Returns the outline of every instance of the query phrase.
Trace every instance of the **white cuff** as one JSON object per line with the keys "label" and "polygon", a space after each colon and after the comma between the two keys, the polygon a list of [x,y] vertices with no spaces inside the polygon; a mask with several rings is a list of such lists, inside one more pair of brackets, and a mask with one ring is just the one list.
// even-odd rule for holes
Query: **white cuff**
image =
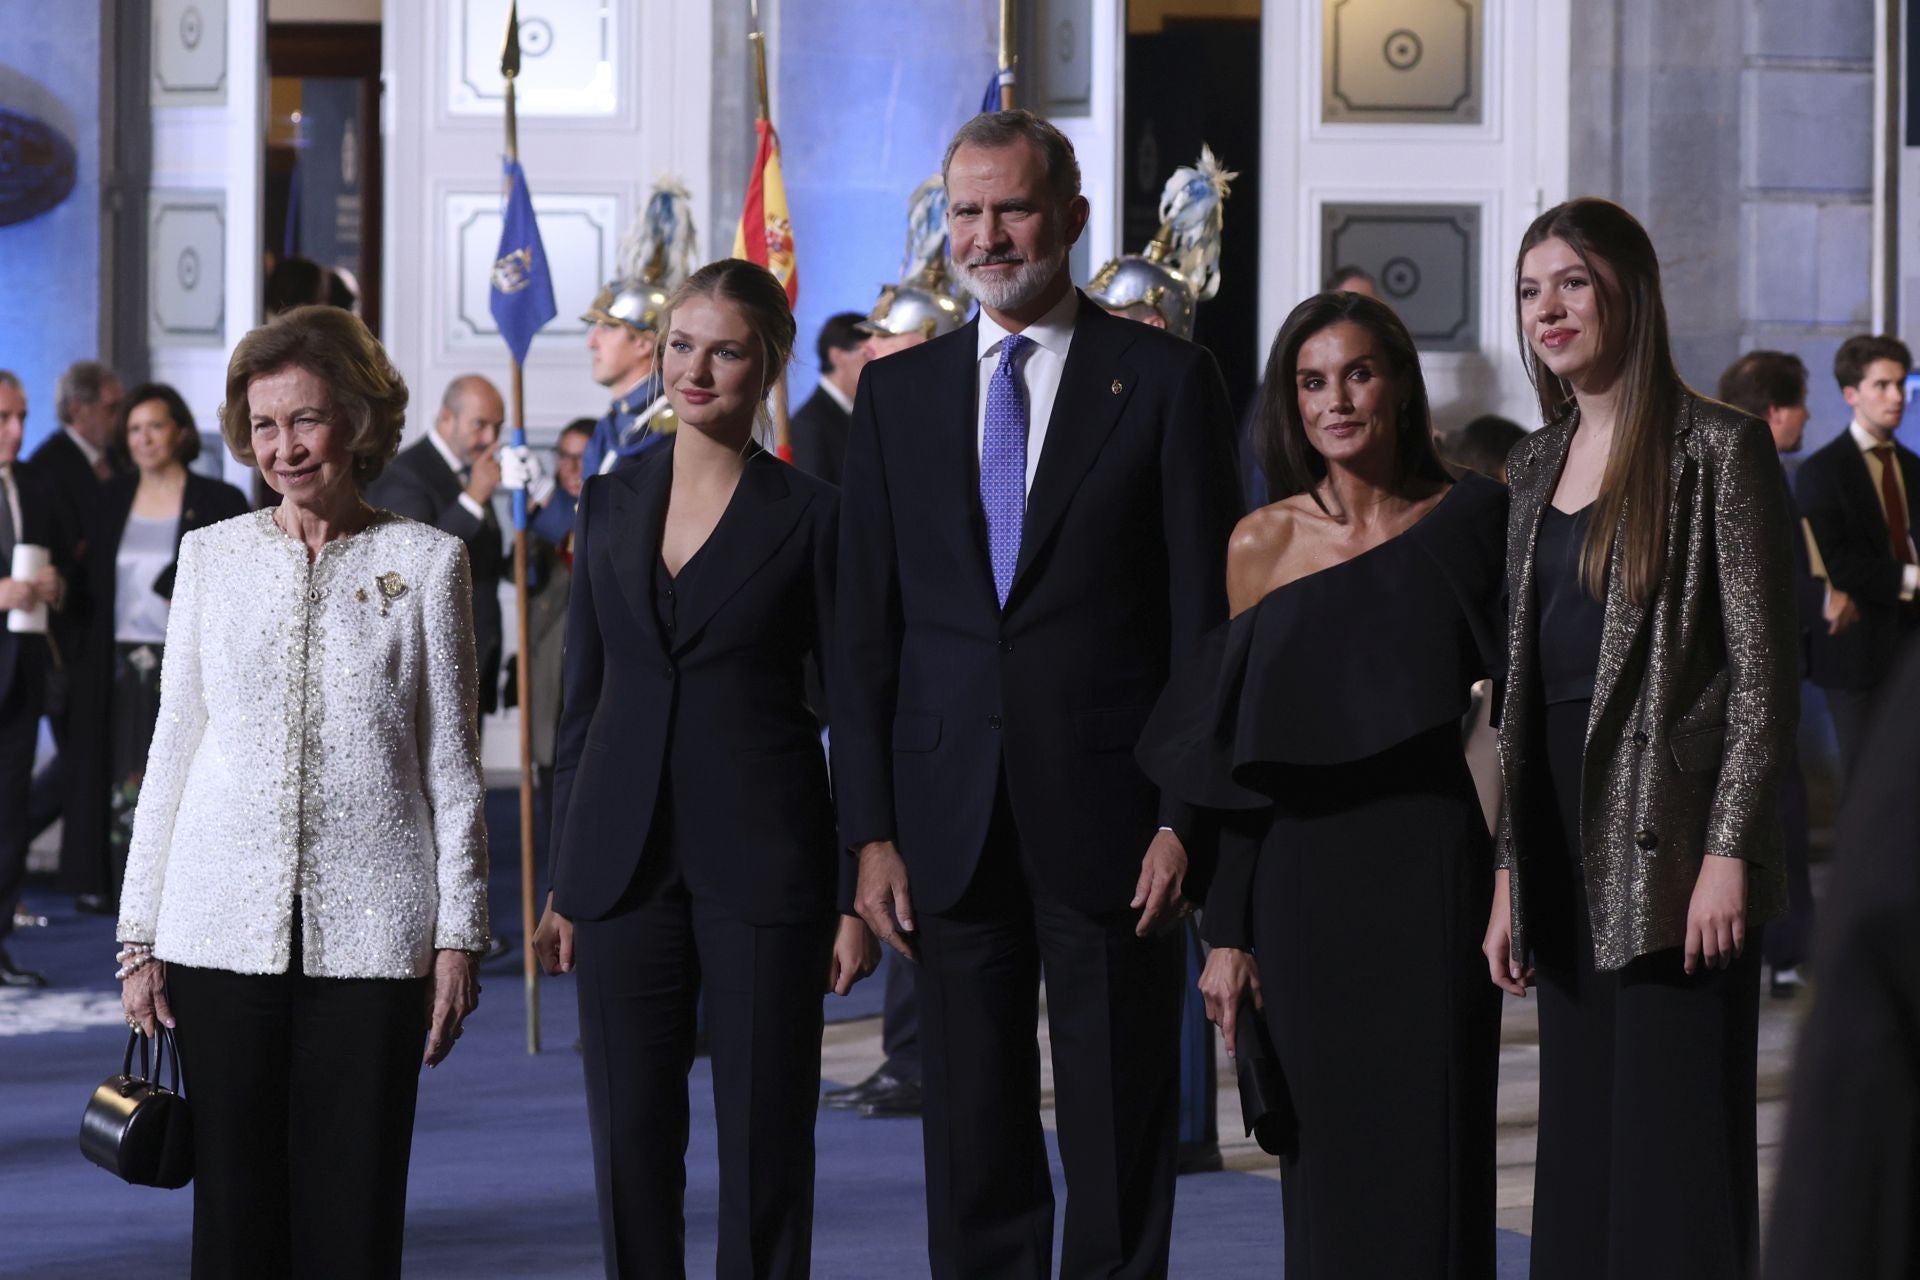
{"label": "white cuff", "polygon": [[469,494],[463,491],[458,496],[458,503],[477,519],[485,520],[485,508]]}
{"label": "white cuff", "polygon": [[1903,567],[1903,572],[1900,595],[1902,601],[1912,601],[1920,590],[1920,565],[1908,564]]}

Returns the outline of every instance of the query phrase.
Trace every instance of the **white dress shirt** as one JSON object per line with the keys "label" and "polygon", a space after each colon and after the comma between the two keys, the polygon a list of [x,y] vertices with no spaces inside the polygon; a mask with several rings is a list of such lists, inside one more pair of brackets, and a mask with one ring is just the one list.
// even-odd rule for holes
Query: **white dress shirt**
{"label": "white dress shirt", "polygon": [[[1872,481],[1875,494],[1882,504],[1883,520],[1889,515],[1885,508],[1881,458],[1872,451],[1882,446],[1881,441],[1861,425],[1857,418],[1850,422],[1848,430],[1857,447],[1862,451]],[[1920,590],[1920,563],[1909,563],[1904,566],[1900,594],[1902,601],[1912,600]],[[1908,522],[1909,553],[1913,552],[1912,529],[1912,507],[1910,497],[1907,493],[1903,475],[1897,461],[1891,464],[1895,484],[1907,509]]]}
{"label": "white dress shirt", "polygon": [[182,540],[161,679],[161,702],[128,850],[117,938],[150,944],[160,960],[247,974],[282,973],[289,964],[294,901],[300,901],[304,974],[340,978],[414,978],[430,973],[435,949],[480,950],[487,940],[487,859],[468,563],[463,542],[433,527],[384,513],[359,534],[328,543],[315,559],[261,510],[188,533]]}
{"label": "white dress shirt", "polygon": [[[457,478],[461,479],[464,485],[470,474],[470,463],[457,455],[436,427],[430,427],[427,434],[437,451]],[[458,495],[459,504],[476,518],[484,521],[486,513],[481,504],[465,491]]]}
{"label": "white dress shirt", "polygon": [[[1059,302],[1020,334],[1033,342],[1017,357],[1015,373],[1024,389],[1028,411],[1028,438],[1026,456],[1026,490],[1030,495],[1072,339],[1078,301],[1078,291],[1071,288]],[[977,395],[975,408],[976,461],[983,450],[989,387],[1000,357],[1000,349],[1008,332],[982,307],[978,327]]]}

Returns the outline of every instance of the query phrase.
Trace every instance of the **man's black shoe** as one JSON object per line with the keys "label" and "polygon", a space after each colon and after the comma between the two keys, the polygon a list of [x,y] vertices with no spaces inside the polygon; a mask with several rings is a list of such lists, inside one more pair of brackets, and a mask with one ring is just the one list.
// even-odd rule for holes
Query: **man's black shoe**
{"label": "man's black shoe", "polygon": [[901,1085],[903,1081],[889,1073],[882,1067],[857,1084],[825,1091],[822,1096],[821,1105],[824,1109],[857,1110],[868,1101]]}
{"label": "man's black shoe", "polygon": [[916,1117],[922,1114],[924,1091],[921,1084],[897,1080],[890,1088],[870,1096],[859,1108],[862,1118],[895,1118]]}
{"label": "man's black shoe", "polygon": [[43,974],[18,967],[4,950],[0,950],[0,987],[27,988],[42,988],[48,985],[47,979]]}

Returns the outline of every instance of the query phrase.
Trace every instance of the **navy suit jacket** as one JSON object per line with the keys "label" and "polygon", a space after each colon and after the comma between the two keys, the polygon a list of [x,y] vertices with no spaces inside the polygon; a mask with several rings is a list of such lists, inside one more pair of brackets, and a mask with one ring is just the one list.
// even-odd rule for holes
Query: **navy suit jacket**
{"label": "navy suit jacket", "polygon": [[[1837,636],[1828,636],[1824,625],[1812,628],[1811,679],[1822,687],[1850,690],[1873,689],[1887,673],[1902,636],[1913,627],[1914,611],[1899,600],[1903,569],[1892,553],[1888,528],[1873,474],[1849,431],[1808,456],[1795,473],[1795,490],[1799,506],[1813,532],[1832,586],[1853,597],[1861,619]],[[1920,455],[1895,443],[1911,515],[1920,498]]]}
{"label": "navy suit jacket", "polygon": [[[46,547],[56,568],[71,582],[73,574],[72,554],[78,541],[69,520],[68,510],[51,480],[33,467],[15,464],[11,468],[20,502],[21,542]],[[41,710],[50,653],[45,637],[10,632],[5,626],[4,614],[0,614],[0,706],[6,706],[17,690],[26,699],[22,705],[37,716]],[[49,628],[58,639],[61,633],[57,615],[50,611]],[[11,567],[0,563],[0,576],[5,576]]]}
{"label": "navy suit jacket", "polygon": [[793,464],[800,469],[837,485],[842,479],[848,430],[849,416],[823,387],[818,387],[793,415],[790,427],[790,439]]}
{"label": "navy suit jacket", "polygon": [[431,441],[423,438],[399,453],[368,488],[367,501],[374,506],[438,528],[462,540],[466,544],[473,584],[473,615],[477,655],[481,666],[480,703],[482,712],[491,712],[497,704],[498,669],[503,647],[503,621],[498,595],[499,582],[511,572],[497,521],[476,517],[458,500],[465,486]]}
{"label": "navy suit jacket", "polygon": [[894,840],[907,864],[917,908],[939,912],[956,905],[974,877],[1003,775],[1022,849],[1051,895],[1085,912],[1124,909],[1157,826],[1172,826],[1194,858],[1185,893],[1203,895],[1207,869],[1190,810],[1159,794],[1134,762],[1133,747],[1171,670],[1191,658],[1203,634],[1226,618],[1225,559],[1229,536],[1243,509],[1231,408],[1217,364],[1207,350],[1143,324],[1110,316],[1084,296],[1029,497],[1016,572],[1004,610],[995,598],[979,491],[976,421],[978,323],[866,366],[856,399],[846,460],[840,563],[840,674],[834,685],[834,767],[845,843]]}
{"label": "navy suit jacket", "polygon": [[831,651],[838,499],[834,489],[756,448],[721,519],[687,571],[673,634],[662,633],[655,607],[653,583],[671,485],[674,446],[669,440],[604,476],[589,477],[580,497],[565,652],[563,709],[555,753],[551,881],[556,911],[572,919],[599,919],[612,912],[648,857],[665,856],[669,839],[688,887],[755,925],[805,922],[851,904],[853,863],[835,843],[833,801],[818,724],[803,695],[804,659]]}

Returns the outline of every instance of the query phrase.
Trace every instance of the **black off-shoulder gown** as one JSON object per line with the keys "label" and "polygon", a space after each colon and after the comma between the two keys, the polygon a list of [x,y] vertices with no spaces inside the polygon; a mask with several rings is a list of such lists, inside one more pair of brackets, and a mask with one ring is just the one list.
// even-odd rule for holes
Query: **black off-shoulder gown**
{"label": "black off-shoulder gown", "polygon": [[1346,562],[1280,587],[1216,632],[1198,661],[1171,681],[1138,749],[1142,765],[1161,786],[1214,812],[1225,833],[1201,928],[1211,944],[1251,948],[1261,969],[1266,1016],[1298,1121],[1297,1147],[1281,1158],[1288,1280],[1480,1280],[1494,1276],[1494,1139],[1500,1000],[1479,949],[1491,903],[1492,847],[1463,751],[1462,723],[1472,685],[1503,666],[1505,488],[1469,476],[1405,533]]}

